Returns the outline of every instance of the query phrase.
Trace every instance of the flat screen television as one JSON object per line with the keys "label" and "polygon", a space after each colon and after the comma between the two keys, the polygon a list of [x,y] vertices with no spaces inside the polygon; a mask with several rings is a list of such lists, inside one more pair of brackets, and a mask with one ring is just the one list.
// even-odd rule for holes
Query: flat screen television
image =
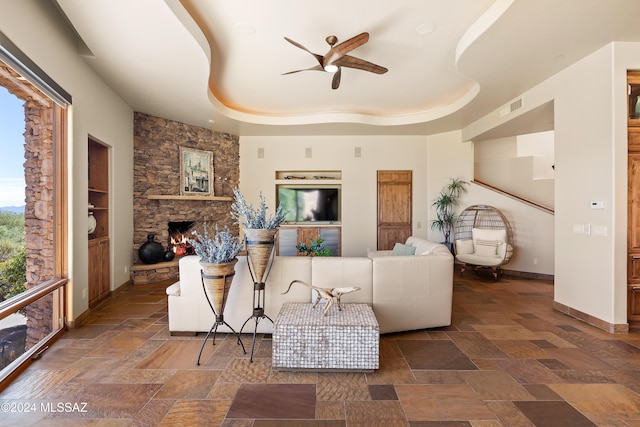
{"label": "flat screen television", "polygon": [[335,223],[340,222],[341,193],[341,189],[339,185],[277,185],[277,203],[281,204],[284,211],[289,211],[285,219],[285,223]]}

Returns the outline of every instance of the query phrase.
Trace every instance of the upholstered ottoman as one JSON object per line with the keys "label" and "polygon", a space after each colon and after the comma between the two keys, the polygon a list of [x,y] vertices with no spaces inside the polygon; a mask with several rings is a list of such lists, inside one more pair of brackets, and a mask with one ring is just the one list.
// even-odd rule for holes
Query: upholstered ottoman
{"label": "upholstered ottoman", "polygon": [[342,304],[342,311],[338,311],[337,304],[330,308],[326,316],[323,315],[323,305],[313,308],[311,303],[284,303],[274,323],[272,358],[272,369],[278,370],[350,371],[354,370],[371,372],[379,367],[379,325],[369,304]]}

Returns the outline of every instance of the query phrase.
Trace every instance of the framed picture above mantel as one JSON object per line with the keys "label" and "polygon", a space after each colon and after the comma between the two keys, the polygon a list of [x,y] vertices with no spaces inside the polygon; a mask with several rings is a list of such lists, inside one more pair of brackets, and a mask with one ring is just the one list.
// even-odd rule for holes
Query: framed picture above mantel
{"label": "framed picture above mantel", "polygon": [[181,181],[180,188],[180,194],[186,196],[213,196],[213,182],[214,178],[213,159],[213,152],[180,146],[180,177]]}

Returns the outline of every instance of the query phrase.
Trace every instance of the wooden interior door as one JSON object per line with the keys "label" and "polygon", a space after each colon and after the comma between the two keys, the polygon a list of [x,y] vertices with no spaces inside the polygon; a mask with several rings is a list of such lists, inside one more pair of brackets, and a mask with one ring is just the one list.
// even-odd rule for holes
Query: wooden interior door
{"label": "wooden interior door", "polygon": [[412,232],[412,171],[408,170],[404,171],[378,171],[377,178],[377,250],[391,250],[396,242],[404,243]]}

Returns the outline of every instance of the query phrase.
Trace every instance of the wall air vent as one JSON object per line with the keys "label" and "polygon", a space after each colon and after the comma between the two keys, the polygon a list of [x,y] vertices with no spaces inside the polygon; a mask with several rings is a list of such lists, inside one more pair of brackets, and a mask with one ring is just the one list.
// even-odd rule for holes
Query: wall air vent
{"label": "wall air vent", "polygon": [[499,112],[499,117],[504,117],[509,114],[521,108],[522,106],[522,99],[520,98],[508,105],[502,108]]}

